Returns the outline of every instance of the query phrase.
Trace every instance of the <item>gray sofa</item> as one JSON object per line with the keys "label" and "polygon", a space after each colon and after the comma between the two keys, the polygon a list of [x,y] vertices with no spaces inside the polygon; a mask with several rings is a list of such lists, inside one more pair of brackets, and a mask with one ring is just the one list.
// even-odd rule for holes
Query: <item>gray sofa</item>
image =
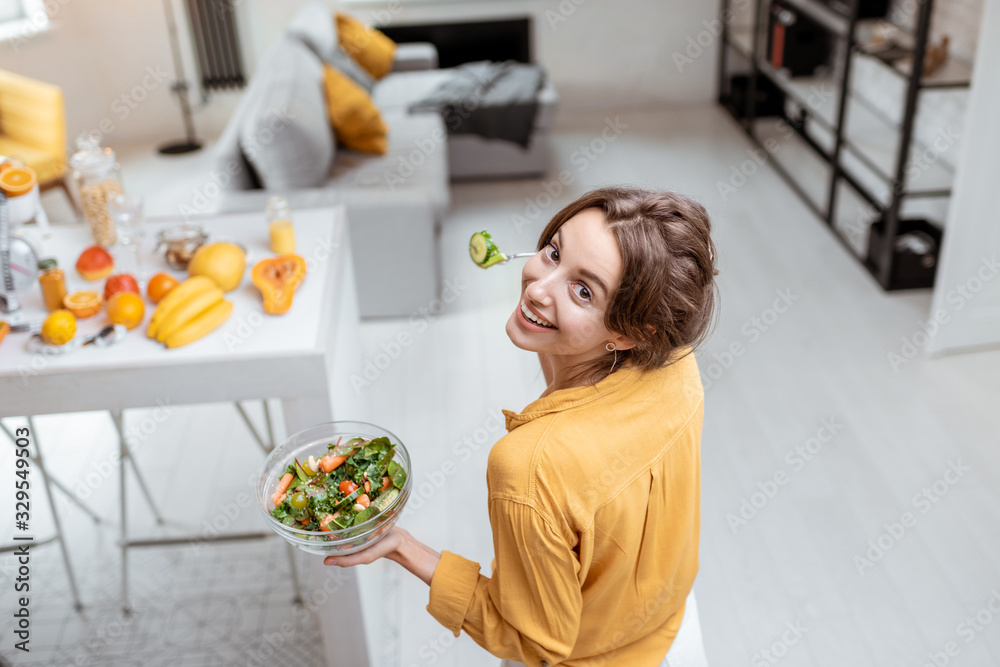
{"label": "gray sofa", "polygon": [[[409,316],[438,297],[440,278],[436,254],[438,229],[450,203],[446,132],[441,117],[432,113],[409,114],[403,109],[383,109],[383,117],[389,128],[389,146],[385,156],[360,153],[337,147],[328,120],[322,85],[322,68],[324,61],[341,67],[332,13],[321,1],[304,4],[280,37],[268,48],[216,147],[217,169],[232,174],[218,206],[219,212],[264,210],[269,196],[284,194],[294,210],[342,203],[347,209],[361,313],[364,317]],[[393,72],[374,84],[373,93],[394,79],[417,75],[421,69],[437,67],[435,47],[427,44],[405,44],[398,47]],[[392,270],[370,271],[371,266],[383,266],[390,257]]]}
{"label": "gray sofa", "polygon": [[[304,4],[264,55],[217,146],[218,168],[232,174],[218,205],[219,212],[264,210],[269,196],[285,194],[294,210],[342,203],[347,208],[360,309],[362,317],[408,317],[438,298],[441,282],[437,240],[441,224],[450,204],[449,179],[541,174],[548,168],[548,137],[558,97],[550,83],[540,93],[541,104],[529,148],[465,134],[450,138],[438,113],[408,112],[409,105],[421,99],[449,76],[449,70],[437,70],[437,52],[430,44],[399,44],[391,74],[374,83],[339,48],[332,11],[319,0]],[[369,90],[389,129],[389,143],[386,155],[363,154],[338,147],[328,121],[322,83],[323,63],[330,63]]]}

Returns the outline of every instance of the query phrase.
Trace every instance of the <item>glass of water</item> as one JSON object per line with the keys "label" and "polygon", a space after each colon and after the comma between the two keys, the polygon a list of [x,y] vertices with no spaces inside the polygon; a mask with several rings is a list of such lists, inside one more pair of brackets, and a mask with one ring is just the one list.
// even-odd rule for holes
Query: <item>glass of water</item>
{"label": "glass of water", "polygon": [[107,206],[109,213],[115,225],[117,237],[117,244],[129,247],[135,259],[135,275],[141,289],[145,289],[146,277],[142,264],[142,243],[144,235],[143,220],[143,201],[141,196],[132,194],[120,194],[109,198]]}

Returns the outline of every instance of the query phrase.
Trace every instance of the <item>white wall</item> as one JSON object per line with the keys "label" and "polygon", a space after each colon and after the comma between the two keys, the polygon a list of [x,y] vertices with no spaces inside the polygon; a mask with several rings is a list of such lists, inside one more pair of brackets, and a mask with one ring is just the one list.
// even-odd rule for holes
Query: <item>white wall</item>
{"label": "white wall", "polygon": [[[718,13],[718,0],[535,0],[421,1],[393,0],[338,2],[329,0],[325,3],[376,25],[439,22],[523,16],[533,17],[535,57],[547,69],[559,92],[563,107],[604,106],[658,102],[709,102],[714,98],[717,40],[702,22],[710,23]],[[302,1],[278,2],[271,0],[246,0],[257,17],[256,48],[263,48],[279,31]],[[675,64],[674,52],[684,56],[690,40],[700,39],[708,44],[692,63]]]}
{"label": "white wall", "polygon": [[[996,194],[1000,171],[1000,125],[996,121],[1000,100],[1000,78],[996,77],[995,64],[1000,61],[1000,40],[983,38],[979,44],[966,124],[967,139],[962,146],[947,228],[942,247],[942,261],[937,274],[930,319],[942,323],[939,329],[931,338],[927,348],[934,353],[988,345],[1000,345],[1000,218],[997,212]],[[1000,0],[987,0],[981,31],[982,37],[1000,35]]]}

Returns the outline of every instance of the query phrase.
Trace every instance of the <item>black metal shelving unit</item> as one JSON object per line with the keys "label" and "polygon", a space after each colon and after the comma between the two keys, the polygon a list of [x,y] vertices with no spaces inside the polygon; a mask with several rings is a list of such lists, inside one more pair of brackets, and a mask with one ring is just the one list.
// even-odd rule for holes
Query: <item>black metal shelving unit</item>
{"label": "black metal shelving unit", "polygon": [[[782,7],[790,7],[829,34],[832,55],[828,77],[792,77],[787,69],[775,67],[766,56],[773,0],[754,0],[752,19],[744,26],[733,21],[733,0],[722,0],[722,29],[718,76],[719,103],[726,108],[759,148],[774,157],[774,127],[798,137],[824,173],[820,184],[805,170],[792,169],[777,158],[768,161],[885,290],[932,287],[944,221],[906,214],[903,203],[922,198],[944,199],[952,194],[946,167],[930,162],[938,182],[920,188],[909,182],[916,118],[923,90],[968,87],[972,69],[954,61],[942,73],[925,77],[917,63],[923,63],[928,46],[933,0],[918,0],[915,24],[909,34],[912,40],[911,66],[883,61],[857,42],[861,0],[779,0]],[[903,108],[898,121],[889,118],[850,87],[855,58],[872,58],[904,82]],[[879,132],[895,137],[895,148],[878,156],[845,129],[849,119],[866,121]],[[859,229],[850,234],[837,224],[838,200],[844,195],[862,203],[865,209],[858,209]],[[858,235],[867,232],[867,243]]]}

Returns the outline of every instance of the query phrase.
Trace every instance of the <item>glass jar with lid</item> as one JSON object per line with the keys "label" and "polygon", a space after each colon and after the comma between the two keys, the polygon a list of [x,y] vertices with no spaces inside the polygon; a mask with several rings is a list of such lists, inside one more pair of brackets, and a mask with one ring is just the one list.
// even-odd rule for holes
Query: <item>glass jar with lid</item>
{"label": "glass jar with lid", "polygon": [[45,258],[38,261],[39,277],[39,282],[42,292],[46,310],[50,312],[63,308],[63,301],[67,294],[64,273],[59,267],[56,258]]}
{"label": "glass jar with lid", "polygon": [[273,253],[278,254],[294,253],[296,248],[294,232],[291,216],[290,207],[286,198],[282,196],[275,196],[270,198],[267,204],[266,214],[269,225],[270,246]]}
{"label": "glass jar with lid", "polygon": [[76,139],[77,152],[71,156],[69,163],[72,169],[71,179],[85,218],[90,227],[95,242],[104,247],[114,245],[116,241],[115,225],[108,210],[107,204],[110,199],[123,193],[120,165],[117,163],[115,153],[111,149],[100,145],[100,138],[94,133],[83,133]]}

